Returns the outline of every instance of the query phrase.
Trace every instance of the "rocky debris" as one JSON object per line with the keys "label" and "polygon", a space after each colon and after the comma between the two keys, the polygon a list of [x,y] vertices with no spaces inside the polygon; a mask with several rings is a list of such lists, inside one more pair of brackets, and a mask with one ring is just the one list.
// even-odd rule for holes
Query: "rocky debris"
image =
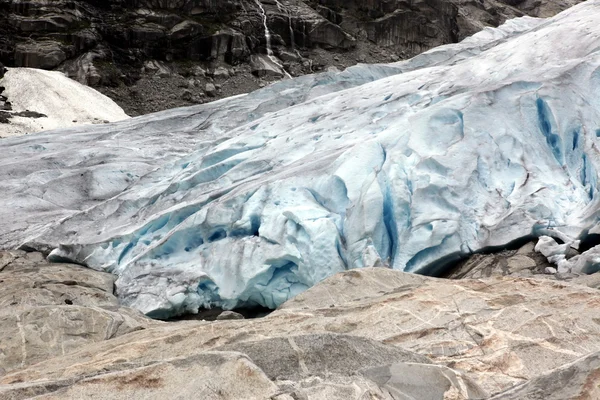
{"label": "rocky debris", "polygon": [[230,73],[226,68],[222,67],[218,67],[212,74],[213,78],[215,79],[222,80],[227,79],[230,77]]}
{"label": "rocky debris", "polygon": [[[14,117],[20,117],[37,119],[38,118],[47,118],[48,116],[44,114],[28,110],[24,110],[26,111],[12,112],[0,111],[0,123],[4,123],[6,124],[10,123],[10,119]],[[8,103],[8,107],[9,111],[12,108],[9,102],[4,101],[4,106],[7,107],[6,104]],[[4,107],[2,106],[0,104],[0,108]]]}
{"label": "rocky debris", "polygon": [[[4,86],[0,86],[0,110],[4,111],[8,111],[12,109],[11,103],[9,102],[7,97],[2,93],[6,90]],[[9,123],[9,119],[10,117],[9,113],[4,112],[0,112],[0,123],[5,123],[3,124]],[[3,78],[6,72],[6,69],[0,61],[0,80]]]}
{"label": "rocky debris", "polygon": [[151,60],[144,63],[143,71],[160,77],[164,77],[168,76],[173,75],[173,71],[163,62],[155,60]]}
{"label": "rocky debris", "polygon": [[119,306],[117,299],[113,294],[114,277],[110,274],[102,273],[70,264],[48,264],[40,253],[27,253],[20,251],[0,252],[0,347],[0,373],[6,373],[17,368],[22,368],[57,355],[62,355],[91,343],[109,339],[157,324],[144,316],[136,310]]}
{"label": "rocky debris", "polygon": [[186,89],[185,88],[182,92],[181,97],[183,100],[188,101],[192,101],[193,99],[193,94],[190,90]]}
{"label": "rocky debris", "polygon": [[[90,342],[80,348],[17,371],[10,372],[0,379],[0,397],[23,398],[25,393],[42,394],[57,390],[56,398],[75,397],[77,393],[100,393],[115,384],[113,377],[122,375],[125,382],[144,371],[174,371],[173,362],[182,364],[208,352],[223,354],[246,354],[240,360],[256,369],[258,382],[280,398],[357,398],[362,391],[384,399],[417,390],[421,398],[439,398],[441,392],[448,398],[485,398],[541,376],[600,349],[600,329],[595,317],[600,309],[597,290],[556,280],[498,276],[482,279],[447,280],[408,274],[384,268],[369,268],[349,271],[333,276],[293,299],[265,318],[217,321],[183,321],[157,324],[107,341]],[[169,372],[161,382],[166,387],[178,387],[179,381]],[[220,375],[211,375],[215,385],[220,385]],[[427,376],[428,380],[414,381],[413,376]],[[149,392],[128,392],[135,397]],[[156,385],[157,394],[164,388]]]}
{"label": "rocky debris", "polygon": [[535,243],[531,242],[521,247],[517,250],[504,250],[499,252],[487,254],[476,254],[460,262],[444,275],[445,278],[454,279],[473,278],[478,279],[499,276],[507,276],[530,277],[533,275],[548,274],[547,269],[552,267],[545,256],[535,251]]}
{"label": "rocky debris", "polygon": [[529,15],[533,15],[542,18],[550,17],[565,9],[573,6],[581,2],[577,0],[540,1],[532,0],[502,0],[502,2],[517,8],[521,11]]}
{"label": "rocky debris", "polygon": [[[8,65],[51,69],[58,68],[80,82],[97,87],[117,101],[131,116],[206,101],[196,93],[182,100],[181,94],[168,90],[174,77],[192,75],[197,67],[213,71],[230,71],[232,66],[245,67],[238,80],[227,80],[217,98],[248,92],[264,84],[260,79],[282,79],[281,68],[256,68],[256,56],[269,54],[261,5],[271,34],[271,48],[287,72],[294,76],[322,71],[332,66],[343,69],[358,62],[390,62],[409,57],[435,46],[460,40],[488,26],[497,26],[507,19],[523,15],[551,16],[580,0],[508,1],[445,0],[406,2],[377,0],[370,2],[327,0],[288,0],[258,2],[254,0],[221,1],[217,2],[165,1],[160,2],[115,0],[110,2],[63,0],[48,2],[28,0],[11,0],[0,3],[0,61]],[[219,72],[215,79],[227,79],[226,75]],[[156,75],[167,79],[154,81]]]}
{"label": "rocky debris", "polygon": [[[475,254],[467,259],[460,261],[442,277],[450,279],[477,279],[501,276],[532,277],[562,281],[593,288],[600,289],[600,273],[585,274],[580,271],[560,270],[551,264],[541,250],[538,244],[550,240],[557,246],[562,246],[565,253],[564,259],[575,263],[581,258],[578,251],[570,246],[559,245],[550,238],[541,238],[538,242],[530,242],[524,245],[517,250],[503,250],[496,253],[482,254]],[[551,253],[546,253],[551,256]]]}
{"label": "rocky debris", "polygon": [[558,368],[531,380],[525,383],[493,397],[492,400],[536,400],[540,399],[549,400],[578,399],[595,399],[600,398],[600,352],[595,352],[568,365]]}
{"label": "rocky debris", "polygon": [[28,110],[24,110],[26,111],[21,111],[12,113],[13,117],[14,116],[29,118],[35,118],[33,119],[40,118],[47,118],[48,116],[42,113],[37,112]]}

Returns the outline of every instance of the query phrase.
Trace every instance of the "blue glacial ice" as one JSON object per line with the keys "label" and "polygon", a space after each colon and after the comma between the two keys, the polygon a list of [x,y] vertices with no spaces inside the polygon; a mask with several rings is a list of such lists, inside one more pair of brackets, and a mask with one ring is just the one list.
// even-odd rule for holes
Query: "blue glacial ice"
{"label": "blue glacial ice", "polygon": [[[408,61],[387,65],[359,65],[346,71],[287,80],[254,93],[203,106],[159,113],[101,127],[58,131],[0,142],[0,150],[11,154],[1,175],[13,180],[0,183],[0,199],[10,205],[0,216],[0,227],[7,232],[0,245],[22,244],[31,248],[55,248],[50,259],[68,260],[117,274],[117,293],[123,303],[160,318],[213,306],[226,308],[260,305],[273,308],[330,275],[346,269],[382,265],[417,273],[436,274],[452,261],[472,253],[543,235],[575,242],[577,238],[598,232],[598,187],[600,112],[600,0],[591,0],[548,20],[525,18],[510,21],[498,29],[487,29],[460,43],[437,48]],[[39,176],[48,187],[51,197],[21,183]],[[75,194],[63,188],[82,173],[92,177],[77,183]],[[42,143],[46,150],[32,158],[32,143]],[[60,172],[49,169],[49,160],[60,163]],[[61,219],[55,224],[43,223],[50,217]]]}

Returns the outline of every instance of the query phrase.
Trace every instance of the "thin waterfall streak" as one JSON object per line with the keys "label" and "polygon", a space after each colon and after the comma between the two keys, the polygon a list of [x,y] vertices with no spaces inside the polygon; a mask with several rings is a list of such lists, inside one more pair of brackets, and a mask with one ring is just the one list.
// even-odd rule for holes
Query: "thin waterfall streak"
{"label": "thin waterfall streak", "polygon": [[293,51],[295,48],[295,37],[292,24],[292,19],[291,14],[289,8],[283,5],[279,0],[275,0],[277,6],[280,11],[281,12],[286,14],[288,18],[288,23],[290,38],[290,45]]}
{"label": "thin waterfall streak", "polygon": [[[265,32],[265,36],[267,56],[277,67],[281,69],[286,76],[291,79],[292,77],[285,69],[283,66],[274,55],[272,50],[271,43],[271,36],[270,31],[267,24],[267,16],[264,8],[260,0],[255,0],[255,2],[259,8],[261,13],[262,18]],[[277,0],[277,4],[279,8],[279,3]]]}

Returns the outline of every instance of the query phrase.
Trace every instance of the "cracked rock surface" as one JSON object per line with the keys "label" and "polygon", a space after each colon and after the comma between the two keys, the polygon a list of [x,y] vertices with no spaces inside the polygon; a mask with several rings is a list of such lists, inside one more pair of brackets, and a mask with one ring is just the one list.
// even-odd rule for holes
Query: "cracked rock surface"
{"label": "cracked rock surface", "polygon": [[[562,379],[569,370],[579,375],[558,393],[577,393],[595,381],[599,368],[592,353],[600,351],[600,326],[596,316],[600,307],[597,289],[550,279],[498,276],[482,279],[451,280],[419,276],[383,268],[365,268],[335,275],[286,303],[267,317],[259,319],[215,321],[141,322],[131,332],[109,338],[104,327],[102,336],[59,352],[38,354],[37,364],[18,369],[21,353],[15,351],[16,364],[0,378],[0,398],[19,399],[40,395],[44,398],[106,398],[108,392],[112,398],[159,398],[170,390],[179,392],[183,398],[193,392],[218,400],[220,391],[234,398],[309,399],[357,399],[366,392],[378,399],[411,398],[479,398],[529,398],[551,388],[543,383],[549,379]],[[110,280],[100,273],[89,271],[89,275],[78,275],[79,286],[91,290],[109,285]],[[19,269],[4,253],[2,276]],[[46,281],[42,266],[33,280]],[[419,387],[422,376],[427,376],[427,387]],[[42,326],[49,316],[36,319]],[[66,278],[57,276],[53,280],[65,283]],[[25,299],[32,296],[21,290]],[[63,299],[57,291],[54,298]],[[238,378],[233,385],[231,376]]]}
{"label": "cracked rock surface", "polygon": [[40,253],[27,253],[20,251],[0,252],[0,374],[30,365],[54,356],[62,355],[93,342],[108,340],[136,330],[140,330],[158,323],[148,319],[136,310],[119,306],[117,299],[113,294],[114,277],[106,273],[99,273],[73,264],[48,264]]}

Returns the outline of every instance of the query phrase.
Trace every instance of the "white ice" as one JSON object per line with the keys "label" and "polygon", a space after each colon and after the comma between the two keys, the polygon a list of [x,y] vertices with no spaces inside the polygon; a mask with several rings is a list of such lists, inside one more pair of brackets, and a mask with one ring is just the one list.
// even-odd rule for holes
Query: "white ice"
{"label": "white ice", "polygon": [[541,253],[547,258],[549,262],[554,263],[557,267],[557,273],[587,274],[592,274],[600,271],[600,245],[595,246],[586,251],[581,254],[574,255],[572,258],[567,256],[573,253],[569,249],[578,247],[578,241],[558,244],[554,238],[547,236],[541,236],[536,245],[535,250]]}
{"label": "white ice", "polygon": [[[546,235],[574,240],[597,231],[600,105],[600,0],[585,2],[547,21],[529,18],[514,20],[495,30],[488,29],[463,42],[435,49],[406,62],[376,66],[361,65],[342,72],[291,79],[247,95],[204,106],[167,111],[99,128],[72,130],[67,143],[63,131],[50,132],[28,140],[0,142],[0,150],[11,156],[0,164],[0,197],[9,211],[0,211],[0,229],[8,232],[0,246],[20,244],[39,249],[53,249],[52,260],[65,259],[118,274],[117,291],[123,303],[160,318],[208,306],[277,305],[328,276],[345,269],[387,264],[405,271],[435,274],[453,261],[474,252],[504,246],[518,240]],[[48,224],[49,218],[63,218],[57,224]]]}

